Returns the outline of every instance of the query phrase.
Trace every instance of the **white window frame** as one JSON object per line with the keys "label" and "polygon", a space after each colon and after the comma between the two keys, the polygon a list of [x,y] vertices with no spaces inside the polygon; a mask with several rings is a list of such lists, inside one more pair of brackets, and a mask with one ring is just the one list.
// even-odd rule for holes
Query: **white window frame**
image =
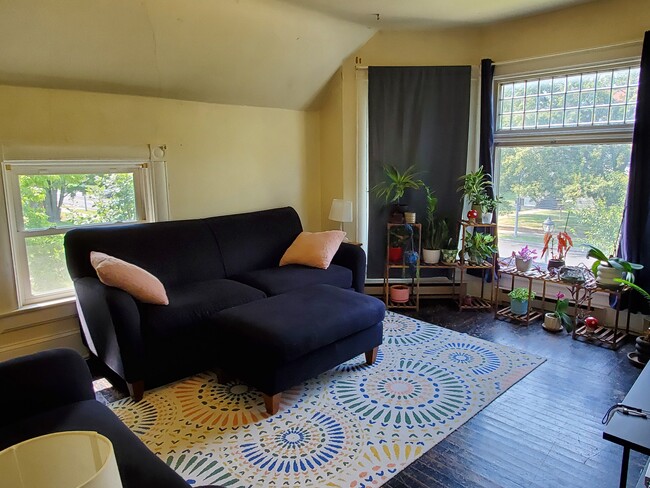
{"label": "white window frame", "polygon": [[[133,173],[134,179],[137,221],[127,223],[147,222],[156,221],[156,201],[154,197],[154,176],[150,162],[136,161],[66,161],[4,160],[2,164],[2,170],[15,281],[19,307],[75,296],[72,288],[37,294],[32,293],[27,256],[26,239],[30,237],[65,234],[68,230],[81,226],[71,226],[51,227],[47,229],[25,230],[19,183],[19,176],[38,174],[86,174]],[[90,224],[87,226],[103,226],[112,224]]]}

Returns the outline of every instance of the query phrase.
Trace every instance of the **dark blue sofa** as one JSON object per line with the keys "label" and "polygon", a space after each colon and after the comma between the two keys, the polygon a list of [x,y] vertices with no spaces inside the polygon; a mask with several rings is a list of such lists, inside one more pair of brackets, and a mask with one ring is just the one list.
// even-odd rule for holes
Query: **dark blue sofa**
{"label": "dark blue sofa", "polygon": [[[69,231],[65,237],[67,267],[74,282],[83,338],[91,353],[127,382],[133,398],[140,399],[144,390],[187,376],[219,364],[229,347],[215,318],[221,311],[318,285],[325,285],[362,292],[365,275],[365,253],[358,246],[342,243],[328,270],[295,265],[279,267],[280,258],[303,228],[295,209],[287,207],[250,213],[191,220],[77,229]],[[170,303],[166,306],[140,303],[121,290],[102,285],[88,259],[91,251],[104,252],[144,268],[159,278],[166,288]],[[381,342],[381,327],[372,334],[373,348]],[[373,304],[374,318],[378,317],[377,304]]]}
{"label": "dark blue sofa", "polygon": [[[56,349],[14,359],[0,363],[0,391],[4,392],[3,399],[0,403],[0,451],[27,439],[55,432],[82,430],[98,432],[110,439],[113,445],[123,488],[188,488],[187,483],[166,464],[152,453],[113,413],[110,409],[96,400],[93,392],[91,375],[83,359],[75,351],[68,349]],[[4,486],[0,474],[0,486]]]}

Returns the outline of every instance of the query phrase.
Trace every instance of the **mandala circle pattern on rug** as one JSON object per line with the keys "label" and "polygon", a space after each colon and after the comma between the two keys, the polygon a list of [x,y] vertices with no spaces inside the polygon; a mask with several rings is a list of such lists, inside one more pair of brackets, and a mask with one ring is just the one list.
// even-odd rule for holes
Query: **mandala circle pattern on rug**
{"label": "mandala circle pattern on rug", "polygon": [[430,324],[405,316],[387,313],[383,326],[383,341],[384,345],[402,345],[406,346],[426,343],[433,340],[444,332],[440,327],[430,327]]}
{"label": "mandala circle pattern on rug", "polygon": [[240,481],[257,486],[322,486],[353,463],[361,452],[363,435],[358,425],[344,411],[333,411],[323,412],[306,409],[303,413],[298,413],[282,422],[265,421],[257,428],[244,429],[240,432],[235,432],[229,441],[229,455],[224,459],[225,463],[232,466]]}
{"label": "mandala circle pattern on rug", "polygon": [[409,359],[402,359],[396,367],[377,375],[363,375],[335,382],[332,386],[332,395],[339,406],[357,414],[361,422],[378,423],[383,426],[390,426],[397,430],[439,426],[455,419],[468,410],[472,396],[468,383],[462,378],[446,369],[430,363]]}
{"label": "mandala circle pattern on rug", "polygon": [[425,351],[424,354],[431,355],[432,361],[441,364],[455,364],[462,367],[467,368],[473,373],[477,375],[483,375],[490,374],[498,370],[501,366],[501,360],[498,354],[493,350],[476,343],[458,342],[450,342],[439,347]]}

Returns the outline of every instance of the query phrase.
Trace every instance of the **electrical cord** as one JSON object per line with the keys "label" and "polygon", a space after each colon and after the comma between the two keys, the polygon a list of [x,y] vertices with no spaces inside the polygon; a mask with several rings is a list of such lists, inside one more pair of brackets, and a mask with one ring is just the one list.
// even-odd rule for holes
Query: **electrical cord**
{"label": "electrical cord", "polygon": [[619,412],[625,415],[633,416],[648,419],[650,418],[650,411],[644,410],[640,408],[634,407],[621,403],[617,403],[608,409],[604,416],[602,420],[602,424],[607,425],[611,419],[616,412]]}

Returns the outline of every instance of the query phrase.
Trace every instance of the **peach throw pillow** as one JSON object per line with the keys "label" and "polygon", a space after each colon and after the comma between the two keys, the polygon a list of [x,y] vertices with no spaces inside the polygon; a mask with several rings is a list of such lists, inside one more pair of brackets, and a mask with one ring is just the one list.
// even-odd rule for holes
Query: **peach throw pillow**
{"label": "peach throw pillow", "polygon": [[308,232],[301,232],[284,254],[280,262],[280,266],[291,264],[298,264],[323,269],[327,269],[345,236],[345,232],[337,230],[314,233]]}
{"label": "peach throw pillow", "polygon": [[143,269],[137,266],[104,253],[92,251],[90,254],[90,260],[93,267],[96,271],[100,281],[106,285],[118,288],[128,293],[141,302],[160,305],[168,305],[169,301],[164,286],[155,276]]}

